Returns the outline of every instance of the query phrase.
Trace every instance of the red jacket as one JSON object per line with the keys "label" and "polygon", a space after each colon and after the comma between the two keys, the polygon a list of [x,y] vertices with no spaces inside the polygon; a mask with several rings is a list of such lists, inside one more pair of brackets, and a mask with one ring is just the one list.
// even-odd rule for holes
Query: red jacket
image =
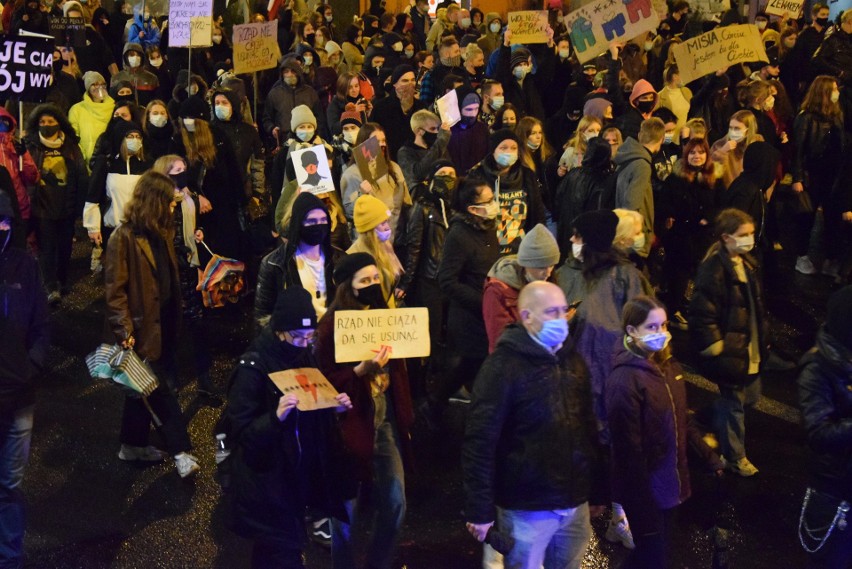
{"label": "red jacket", "polygon": [[0,117],[11,119],[12,131],[7,133],[0,133],[0,166],[5,167],[10,174],[16,194],[22,220],[28,220],[31,216],[31,207],[27,187],[34,185],[41,179],[37,166],[28,151],[23,153],[23,168],[19,168],[19,156],[14,147],[14,133],[17,128],[17,120],[4,108],[0,106]]}
{"label": "red jacket", "polygon": [[489,354],[493,353],[499,339],[504,330],[509,324],[519,321],[520,317],[517,306],[519,294],[523,284],[522,270],[518,264],[516,255],[509,255],[498,260],[490,270],[483,291],[483,314],[489,347]]}

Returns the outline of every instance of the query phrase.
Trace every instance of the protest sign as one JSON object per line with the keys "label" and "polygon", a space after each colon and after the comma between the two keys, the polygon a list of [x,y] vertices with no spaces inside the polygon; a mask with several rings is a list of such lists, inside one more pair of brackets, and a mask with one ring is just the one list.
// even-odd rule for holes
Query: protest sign
{"label": "protest sign", "polygon": [[791,18],[798,18],[804,5],[804,0],[768,0],[765,9],[765,13],[772,15],[783,16],[787,15]]}
{"label": "protest sign", "polygon": [[296,368],[268,374],[270,378],[282,395],[294,394],[298,396],[297,409],[301,412],[336,407],[340,404],[334,398],[339,394],[336,390],[317,368]]}
{"label": "protest sign", "polygon": [[234,72],[238,74],[245,73],[251,73],[275,67],[280,57],[280,50],[277,40],[278,26],[276,21],[236,25],[233,29],[233,54]]}
{"label": "protest sign", "polygon": [[212,45],[212,0],[182,0],[178,2],[170,2],[169,15],[169,47],[199,47]]}
{"label": "protest sign", "polygon": [[512,32],[511,44],[526,44],[547,43],[548,13],[545,9],[541,11],[525,11],[509,12],[507,21],[508,29]]}
{"label": "protest sign", "polygon": [[452,126],[460,122],[461,118],[458,102],[458,96],[456,90],[452,89],[446,94],[438,99],[436,104],[442,123]]}
{"label": "protest sign", "polygon": [[595,0],[566,15],[564,21],[579,61],[584,63],[607,51],[611,42],[616,41],[626,42],[645,32],[656,29],[659,24],[659,17],[650,0]]}
{"label": "protest sign", "polygon": [[759,61],[769,62],[758,28],[753,25],[746,24],[728,26],[715,29],[681,43],[672,45],[672,52],[678,67],[680,78],[686,84],[703,76],[739,63]]}
{"label": "protest sign", "polygon": [[61,46],[80,47],[85,45],[85,18],[54,17],[50,17],[50,32],[56,39],[56,45]]}
{"label": "protest sign", "polygon": [[43,102],[50,82],[54,47],[54,37],[33,37],[0,35],[0,100],[4,101],[10,99],[27,102]]}
{"label": "protest sign", "polygon": [[388,174],[388,165],[385,159],[377,138],[372,136],[364,142],[353,149],[353,154],[360,173],[363,179],[374,183],[384,176]]}
{"label": "protest sign", "polygon": [[321,194],[335,191],[328,163],[325,147],[321,145],[311,147],[291,152],[292,162],[299,187],[314,194]]}
{"label": "protest sign", "polygon": [[427,308],[412,308],[380,309],[338,311],[334,313],[334,327],[335,359],[336,363],[357,362],[373,359],[381,346],[391,346],[391,359],[426,357],[430,355],[429,316]]}
{"label": "protest sign", "polygon": [[714,14],[719,14],[730,10],[731,6],[730,0],[691,0],[690,7],[703,16],[710,16]]}

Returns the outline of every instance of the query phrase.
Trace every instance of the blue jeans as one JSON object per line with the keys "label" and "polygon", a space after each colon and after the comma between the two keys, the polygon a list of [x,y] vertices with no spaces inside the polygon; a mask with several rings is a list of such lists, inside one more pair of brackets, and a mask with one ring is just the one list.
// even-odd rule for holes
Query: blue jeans
{"label": "blue jeans", "polygon": [[734,387],[720,386],[720,395],[714,406],[714,427],[720,447],[721,454],[729,461],[735,462],[747,455],[744,447],[745,433],[744,410],[746,406],[750,407],[757,403],[761,396],[761,381],[758,375],[749,385],[741,387]]}
{"label": "blue jeans", "polygon": [[498,509],[498,525],[506,532],[511,534],[515,541],[513,549],[504,559],[504,568],[510,569],[579,569],[590,541],[592,531],[588,503],[584,503],[579,506],[559,513],[552,511],[530,511]]}
{"label": "blue jeans", "polygon": [[23,566],[23,541],[25,530],[25,505],[20,487],[29,457],[34,407],[32,405],[14,411],[11,415],[0,418],[0,569],[17,568]]}
{"label": "blue jeans", "polygon": [[[374,513],[368,548],[366,568],[374,569],[388,569],[391,565],[395,551],[397,539],[403,523],[406,508],[403,466],[398,443],[392,404],[385,394],[373,398],[375,410],[374,420],[375,432],[373,455],[373,475],[372,498]],[[356,569],[355,552],[352,539],[352,528],[355,524],[361,507],[357,498],[345,502],[350,524],[331,518],[332,542],[332,557],[334,569]]]}

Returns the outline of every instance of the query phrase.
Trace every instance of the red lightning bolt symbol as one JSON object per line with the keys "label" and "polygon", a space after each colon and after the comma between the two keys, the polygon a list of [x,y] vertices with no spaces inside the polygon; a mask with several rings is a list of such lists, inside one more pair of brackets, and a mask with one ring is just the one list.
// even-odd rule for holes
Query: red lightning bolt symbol
{"label": "red lightning bolt symbol", "polygon": [[306,375],[302,374],[296,374],[296,378],[301,387],[307,392],[311,393],[316,403],[318,399],[316,385],[311,383]]}

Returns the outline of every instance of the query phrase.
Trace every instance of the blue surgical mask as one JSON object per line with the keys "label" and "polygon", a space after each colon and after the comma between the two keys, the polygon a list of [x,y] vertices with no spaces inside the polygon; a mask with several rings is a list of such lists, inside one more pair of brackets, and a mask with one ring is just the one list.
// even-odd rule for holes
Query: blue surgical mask
{"label": "blue surgical mask", "polygon": [[520,80],[524,79],[527,74],[529,73],[530,69],[527,65],[517,65],[513,70],[513,74],[516,79]]}
{"label": "blue surgical mask", "polygon": [[492,98],[491,104],[490,106],[495,110],[499,110],[504,104],[505,99],[504,96],[496,96]]}
{"label": "blue surgical mask", "polygon": [[653,333],[644,335],[637,339],[642,346],[649,351],[654,352],[658,352],[664,349],[669,343],[672,337],[668,331],[663,332]]}
{"label": "blue surgical mask", "polygon": [[568,336],[568,321],[564,318],[555,318],[557,319],[543,321],[541,330],[536,335],[536,339],[542,344],[552,349],[561,345]]}
{"label": "blue surgical mask", "polygon": [[379,240],[379,241],[384,242],[388,241],[391,237],[392,231],[393,230],[389,229],[384,231],[378,230],[376,230],[376,234]]}
{"label": "blue surgical mask", "polygon": [[495,158],[498,165],[504,168],[509,167],[515,164],[518,158],[517,152],[505,152],[503,153],[499,153]]}

